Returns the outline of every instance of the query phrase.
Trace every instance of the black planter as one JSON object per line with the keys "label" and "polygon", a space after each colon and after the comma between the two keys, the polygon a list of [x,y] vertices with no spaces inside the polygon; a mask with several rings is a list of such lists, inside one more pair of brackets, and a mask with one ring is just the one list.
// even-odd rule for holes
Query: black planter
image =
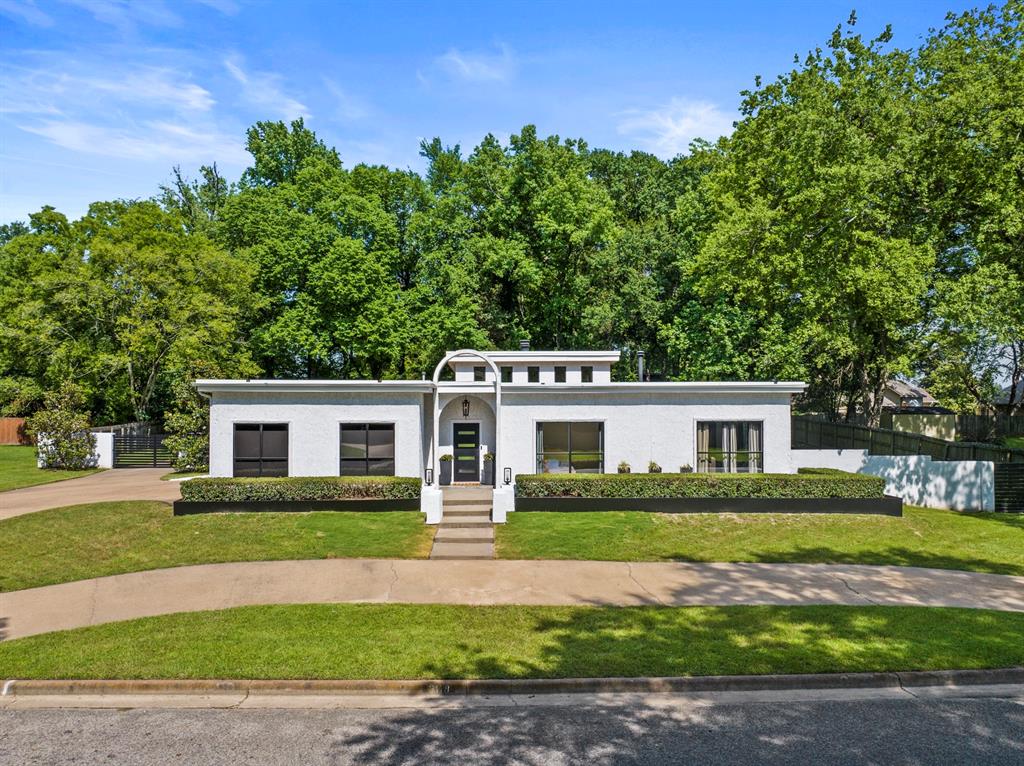
{"label": "black planter", "polygon": [[440,461],[440,486],[447,486],[451,485],[452,477],[452,461]]}
{"label": "black planter", "polygon": [[495,476],[493,461],[489,460],[483,461],[482,479],[481,483],[486,486],[494,486]]}

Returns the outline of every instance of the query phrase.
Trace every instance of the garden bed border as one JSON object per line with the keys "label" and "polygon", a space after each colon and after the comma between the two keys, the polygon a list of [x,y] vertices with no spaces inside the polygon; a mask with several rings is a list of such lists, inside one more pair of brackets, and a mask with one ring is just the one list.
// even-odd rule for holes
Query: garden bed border
{"label": "garden bed border", "polygon": [[338,500],[282,501],[190,501],[178,500],[173,503],[173,515],[177,516],[210,513],[289,512],[373,512],[420,511],[420,498],[395,499],[381,498],[355,498]]}
{"label": "garden bed border", "polygon": [[660,513],[729,513],[864,514],[902,516],[903,498],[887,495],[879,498],[756,498],[748,497],[726,498],[717,497],[605,498],[571,497],[516,497],[515,511],[538,512],[638,511]]}

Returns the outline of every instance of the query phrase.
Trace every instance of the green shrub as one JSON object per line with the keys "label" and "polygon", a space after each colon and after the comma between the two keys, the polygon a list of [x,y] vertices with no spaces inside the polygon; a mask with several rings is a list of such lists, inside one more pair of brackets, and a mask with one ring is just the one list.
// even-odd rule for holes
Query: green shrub
{"label": "green shrub", "polygon": [[96,461],[95,436],[89,432],[90,414],[84,411],[84,399],[80,389],[74,384],[69,382],[62,385],[60,389],[46,393],[44,409],[27,418],[27,430],[37,442],[39,455],[43,467],[50,469],[79,470],[94,466]]}
{"label": "green shrub", "polygon": [[749,497],[760,498],[871,498],[884,496],[884,480],[880,477],[832,471],[792,474],[564,474],[520,475],[516,476],[516,492],[519,497],[655,498],[696,497],[723,498]]}
{"label": "green shrub", "polygon": [[214,502],[323,501],[357,499],[418,499],[420,495],[420,482],[418,478],[402,477],[288,477],[284,478],[213,478],[193,479],[182,482],[181,493],[183,500],[195,502]]}

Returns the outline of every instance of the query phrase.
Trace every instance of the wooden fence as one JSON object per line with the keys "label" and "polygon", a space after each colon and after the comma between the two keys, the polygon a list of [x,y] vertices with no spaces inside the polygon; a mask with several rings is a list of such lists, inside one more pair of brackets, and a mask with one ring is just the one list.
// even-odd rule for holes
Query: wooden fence
{"label": "wooden fence", "polygon": [[0,445],[29,445],[33,443],[31,439],[25,430],[25,418],[4,417],[0,419]]}

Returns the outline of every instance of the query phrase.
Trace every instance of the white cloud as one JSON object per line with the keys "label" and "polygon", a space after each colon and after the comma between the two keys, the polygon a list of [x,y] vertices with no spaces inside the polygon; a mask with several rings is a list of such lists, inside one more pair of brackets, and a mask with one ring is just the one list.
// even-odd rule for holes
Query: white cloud
{"label": "white cloud", "polygon": [[[89,155],[188,164],[216,161],[226,164],[245,164],[242,129],[232,134],[215,116],[216,100],[209,90],[196,82],[189,73],[168,65],[152,65],[110,53],[89,60],[57,53],[28,52],[22,65],[9,66],[0,82],[0,108],[11,125],[69,151]],[[160,51],[160,61],[182,60],[175,52]]]}
{"label": "white cloud", "polygon": [[0,14],[19,20],[34,26],[43,27],[51,27],[54,22],[50,16],[38,8],[34,0],[25,0],[21,3],[17,0],[0,0]]}
{"label": "white cloud", "polygon": [[76,120],[44,120],[33,124],[18,126],[23,130],[46,138],[62,148],[81,153],[138,160],[159,160],[172,163],[217,161],[226,164],[245,164],[246,156],[239,138],[212,131],[197,130],[191,127],[168,122],[148,121],[135,125],[114,126],[94,124]]}
{"label": "white cloud", "polygon": [[162,27],[181,27],[182,19],[161,0],[63,0],[64,2],[78,7],[90,13],[96,21],[113,26],[125,34],[133,33],[139,25]]}
{"label": "white cloud", "polygon": [[265,119],[271,116],[289,120],[301,117],[308,119],[310,115],[309,111],[303,103],[285,94],[282,88],[280,75],[268,72],[249,72],[244,69],[244,61],[239,55],[233,55],[224,60],[224,65],[233,78],[242,86],[241,93],[242,100],[251,106],[267,113],[260,118]]}
{"label": "white cloud", "polygon": [[724,112],[714,103],[675,97],[660,108],[648,110],[633,109],[621,113],[617,128],[618,134],[632,136],[647,150],[663,158],[670,158],[687,151],[691,142],[699,137],[711,141],[732,132],[734,117]]}
{"label": "white cloud", "polygon": [[92,67],[88,62],[67,61],[53,61],[42,67],[12,67],[0,86],[0,112],[12,114],[55,114],[80,108],[107,107],[116,102],[135,107],[140,105],[186,112],[201,112],[210,110],[216,103],[211,93],[184,74],[168,68],[126,65],[124,69],[106,70]]}
{"label": "white cloud", "polygon": [[435,64],[452,77],[471,82],[501,82],[510,80],[515,74],[517,67],[516,57],[508,46],[501,44],[497,54],[461,51],[453,48],[435,60]]}

